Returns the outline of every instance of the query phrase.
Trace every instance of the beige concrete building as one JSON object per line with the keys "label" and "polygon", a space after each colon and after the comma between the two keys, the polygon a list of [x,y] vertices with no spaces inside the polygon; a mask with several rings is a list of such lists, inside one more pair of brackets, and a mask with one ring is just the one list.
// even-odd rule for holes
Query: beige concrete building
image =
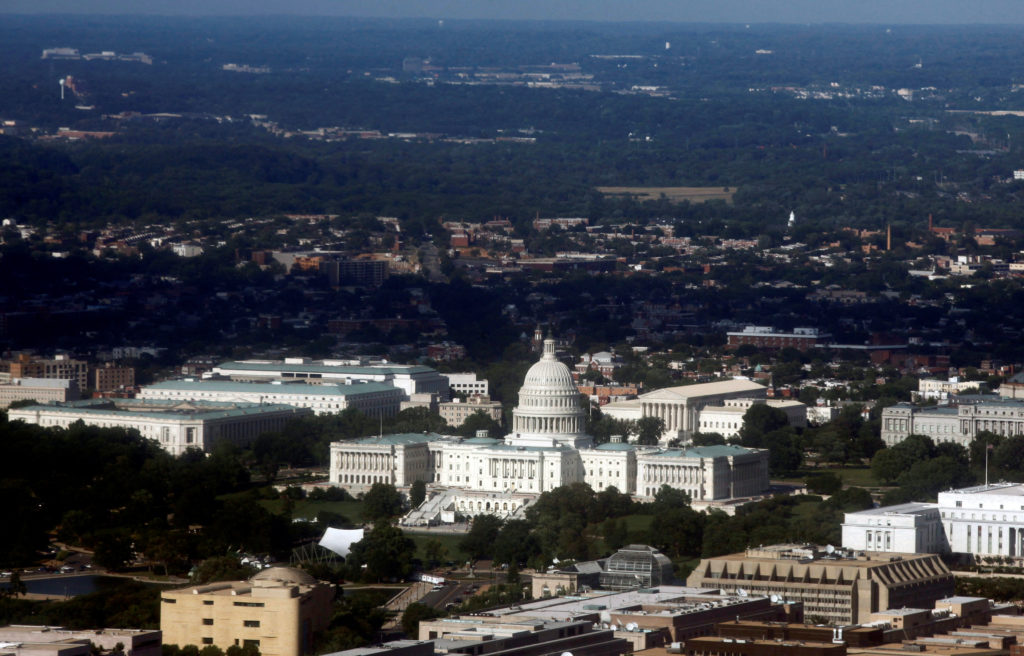
{"label": "beige concrete building", "polygon": [[77,383],[72,379],[15,378],[4,384],[0,384],[0,408],[8,408],[12,402],[30,400],[39,403],[53,403],[79,400],[79,389]]}
{"label": "beige concrete building", "polygon": [[247,581],[217,583],[161,592],[161,629],[166,644],[206,646],[213,645],[225,650],[234,645],[254,645],[263,656],[300,656],[311,652],[314,634],[326,628],[330,619],[334,594],[333,586],[319,583],[308,574],[297,569],[278,567],[262,571]]}
{"label": "beige concrete building", "polygon": [[479,412],[483,413],[494,421],[501,423],[502,417],[502,403],[495,401],[491,401],[489,397],[477,395],[468,398],[464,401],[458,400],[438,404],[438,411],[440,415],[450,426],[455,427],[461,426],[469,417]]}
{"label": "beige concrete building", "polygon": [[442,374],[448,379],[451,392],[471,396],[489,396],[489,381],[486,379],[478,379],[476,374],[472,372],[460,372],[458,373],[448,373]]}
{"label": "beige concrete building", "polygon": [[0,628],[0,654],[7,656],[87,656],[93,653],[93,646],[110,653],[120,644],[125,656],[161,656],[162,634],[157,630],[129,629],[73,630],[58,626],[26,625],[8,625]]}
{"label": "beige concrete building", "polygon": [[1018,373],[1004,381],[998,388],[998,393],[1002,398],[1017,399],[1024,398],[1024,373]]}
{"label": "beige concrete building", "polygon": [[885,554],[870,552],[855,557],[841,550],[827,551],[811,545],[773,545],[744,552],[702,560],[686,581],[689,586],[760,595],[769,594],[788,601],[803,603],[805,616],[817,616],[836,624],[854,624],[866,621],[872,613],[900,607],[932,608],[937,600],[950,596],[954,588],[953,576],[938,555],[928,554]]}
{"label": "beige concrete building", "polygon": [[947,380],[922,378],[919,382],[918,397],[924,399],[946,399],[951,395],[956,395],[969,390],[978,390],[980,386],[984,385],[984,381],[961,381],[956,376]]}

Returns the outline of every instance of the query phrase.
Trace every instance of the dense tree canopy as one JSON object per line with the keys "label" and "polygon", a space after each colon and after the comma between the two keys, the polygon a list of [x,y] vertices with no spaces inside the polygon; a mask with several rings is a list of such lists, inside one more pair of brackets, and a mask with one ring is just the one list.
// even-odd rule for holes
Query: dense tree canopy
{"label": "dense tree canopy", "polygon": [[404,508],[404,501],[400,492],[392,484],[376,482],[372,484],[370,489],[363,496],[363,515],[366,520],[372,522],[383,519],[390,519],[401,514]]}
{"label": "dense tree canopy", "polygon": [[416,549],[414,541],[405,536],[401,529],[385,521],[378,521],[373,528],[365,533],[363,539],[351,545],[351,552],[346,561],[350,578],[374,581],[403,580],[413,571],[413,558]]}
{"label": "dense tree canopy", "polygon": [[[269,515],[251,495],[221,499],[222,495],[247,488],[248,475],[238,453],[227,444],[208,457],[193,452],[176,459],[134,431],[101,428],[76,424],[66,429],[44,428],[19,422],[0,422],[0,448],[4,461],[21,463],[6,473],[0,488],[0,520],[11,527],[0,547],[0,562],[9,565],[35,561],[37,551],[47,545],[48,531],[56,527],[62,539],[97,550],[97,560],[117,570],[133,561],[138,550],[167,564],[172,561],[185,565],[189,559],[224,551],[229,545],[266,553],[286,550],[290,543],[290,521]],[[201,536],[188,531],[194,526],[204,526]],[[178,555],[172,558],[165,553],[168,547]]]}

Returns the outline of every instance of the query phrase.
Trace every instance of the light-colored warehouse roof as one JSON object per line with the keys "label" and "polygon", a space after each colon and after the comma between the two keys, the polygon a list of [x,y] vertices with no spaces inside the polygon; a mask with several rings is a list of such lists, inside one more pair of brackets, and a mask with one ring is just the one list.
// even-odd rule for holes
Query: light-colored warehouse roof
{"label": "light-colored warehouse roof", "polygon": [[388,392],[403,393],[400,389],[385,383],[356,383],[349,385],[326,384],[322,385],[311,385],[300,383],[279,384],[259,382],[207,381],[178,380],[158,382],[143,389],[244,393],[256,393],[270,395],[350,396],[371,393]]}
{"label": "light-colored warehouse roof", "polygon": [[765,386],[750,380],[742,379],[727,380],[689,385],[678,386],[660,389],[641,395],[638,399],[644,399],[653,395],[669,392],[682,398],[690,398],[713,395],[760,390],[765,390]]}
{"label": "light-colored warehouse roof", "polygon": [[360,366],[293,363],[258,361],[230,361],[218,365],[219,370],[256,371],[274,372],[283,371],[309,373],[330,373],[360,375],[402,375],[434,372],[431,367],[420,365],[390,365],[377,367],[373,366]]}
{"label": "light-colored warehouse roof", "polygon": [[207,420],[288,411],[298,413],[307,413],[309,411],[282,404],[234,403],[137,399],[127,400],[89,399],[87,400],[57,404],[25,406],[8,412],[12,420],[18,419],[19,412],[28,414],[36,412],[96,416],[107,416],[155,420],[165,419],[186,420],[190,419]]}

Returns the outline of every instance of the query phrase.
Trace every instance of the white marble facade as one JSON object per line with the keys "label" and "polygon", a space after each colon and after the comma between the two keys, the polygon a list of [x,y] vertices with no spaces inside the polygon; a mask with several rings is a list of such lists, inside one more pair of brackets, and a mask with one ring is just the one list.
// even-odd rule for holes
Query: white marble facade
{"label": "white marble facade", "polygon": [[578,391],[567,366],[555,359],[554,340],[545,340],[542,358],[527,372],[513,416],[513,429],[503,440],[481,437],[467,439],[433,434],[389,435],[331,444],[330,482],[356,493],[367,490],[376,481],[405,487],[420,479],[438,489],[465,490],[464,496],[455,498],[455,510],[467,515],[488,512],[504,515],[524,506],[524,500],[567,484],[585,482],[598,492],[613,487],[624,493],[650,498],[663,483],[687,491],[695,501],[758,495],[768,487],[767,451],[737,447],[702,447],[684,451],[635,446],[618,441],[594,447],[592,438],[585,433],[585,416]]}

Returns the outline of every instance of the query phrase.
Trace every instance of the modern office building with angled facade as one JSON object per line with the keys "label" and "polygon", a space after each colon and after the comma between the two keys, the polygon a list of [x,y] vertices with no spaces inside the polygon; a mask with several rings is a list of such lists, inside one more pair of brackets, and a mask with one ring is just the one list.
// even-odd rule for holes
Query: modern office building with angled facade
{"label": "modern office building with angled facade", "polygon": [[703,559],[687,580],[688,586],[754,595],[769,595],[773,598],[802,603],[806,617],[818,617],[837,625],[856,624],[867,620],[872,613],[900,607],[933,608],[936,601],[954,593],[954,578],[939,556],[932,554],[857,552],[790,544],[750,548],[741,553]]}

